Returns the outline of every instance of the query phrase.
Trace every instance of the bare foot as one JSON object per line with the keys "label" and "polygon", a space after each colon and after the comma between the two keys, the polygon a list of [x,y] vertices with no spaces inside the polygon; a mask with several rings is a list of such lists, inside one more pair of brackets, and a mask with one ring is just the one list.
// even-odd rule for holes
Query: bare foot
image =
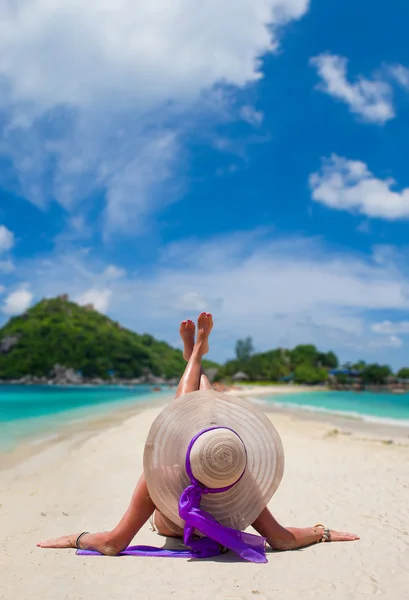
{"label": "bare foot", "polygon": [[179,332],[181,337],[184,344],[183,356],[186,361],[189,360],[192,353],[195,341],[195,324],[190,319],[186,321],[182,321],[181,323]]}
{"label": "bare foot", "polygon": [[[102,533],[91,534],[87,534],[82,537],[79,545],[81,549],[88,550],[93,550],[106,555],[115,556],[125,549],[125,548],[112,538],[112,534],[108,532],[100,532]],[[69,548],[76,548],[76,541],[79,534],[74,534],[72,535],[66,536],[38,543],[37,546],[41,548],[52,548],[56,549]]]}
{"label": "bare foot", "polygon": [[210,334],[213,327],[213,319],[211,313],[201,313],[198,318],[198,326],[196,346],[200,349],[200,354],[203,355],[207,354],[209,350],[208,338]]}

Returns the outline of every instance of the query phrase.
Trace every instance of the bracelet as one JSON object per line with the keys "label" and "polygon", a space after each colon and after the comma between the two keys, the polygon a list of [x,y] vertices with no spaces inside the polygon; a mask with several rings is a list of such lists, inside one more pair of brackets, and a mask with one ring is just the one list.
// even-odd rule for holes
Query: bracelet
{"label": "bracelet", "polygon": [[318,523],[320,524],[316,524],[313,528],[315,532],[315,528],[320,527],[323,529],[323,533],[320,539],[317,539],[317,543],[322,542],[330,542],[331,540],[331,533],[329,527],[328,529],[325,525]]}

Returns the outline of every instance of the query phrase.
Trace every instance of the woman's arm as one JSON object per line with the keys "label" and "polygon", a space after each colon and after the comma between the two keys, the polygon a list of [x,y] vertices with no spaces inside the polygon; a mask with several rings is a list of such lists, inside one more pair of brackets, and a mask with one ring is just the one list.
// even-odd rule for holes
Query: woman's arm
{"label": "woman's arm", "polygon": [[[311,545],[319,542],[323,538],[324,532],[323,526],[317,526],[306,528],[294,528],[290,527],[286,528],[280,525],[273,516],[269,510],[265,508],[253,524],[254,529],[261,535],[266,538],[269,545],[276,550],[291,550]],[[330,541],[351,541],[360,539],[358,535],[330,530]]]}
{"label": "woman's arm", "polygon": [[[143,473],[135,488],[129,507],[116,527],[111,531],[107,532],[91,533],[84,534],[81,538],[81,549],[95,550],[107,555],[117,555],[126,548],[154,511],[155,507],[150,497]],[[79,533],[74,534],[38,543],[37,545],[42,548],[73,548],[77,547],[76,543]]]}

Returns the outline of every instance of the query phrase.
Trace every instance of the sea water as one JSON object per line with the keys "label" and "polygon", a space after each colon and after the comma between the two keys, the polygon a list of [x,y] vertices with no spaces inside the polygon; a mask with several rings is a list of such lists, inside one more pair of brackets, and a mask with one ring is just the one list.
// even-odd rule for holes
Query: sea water
{"label": "sea water", "polygon": [[[175,391],[164,387],[162,392],[152,392],[150,386],[84,386],[80,387],[38,386],[0,386],[0,451],[12,449],[27,438],[34,444],[56,437],[62,426],[98,417],[118,409],[130,407],[157,399],[163,396],[173,395]],[[324,390],[263,397],[263,402],[273,403],[275,406],[315,412],[321,412],[362,420],[409,427],[409,394],[372,393],[366,392],[333,392]]]}
{"label": "sea water", "polygon": [[162,392],[152,392],[150,386],[87,386],[77,387],[55,386],[0,386],[0,450],[11,450],[25,439],[29,439],[34,444],[57,435],[61,426],[87,419],[100,416],[122,407],[128,407],[175,393],[164,386]]}
{"label": "sea water", "polygon": [[360,420],[409,427],[409,394],[402,394],[384,393],[328,391],[323,390],[308,392],[270,396],[266,400],[280,407],[335,414]]}

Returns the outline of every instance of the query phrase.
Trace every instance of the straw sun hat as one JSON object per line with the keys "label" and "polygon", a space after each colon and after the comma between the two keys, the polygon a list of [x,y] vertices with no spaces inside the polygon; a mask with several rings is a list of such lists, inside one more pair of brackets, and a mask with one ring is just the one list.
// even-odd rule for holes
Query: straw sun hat
{"label": "straw sun hat", "polygon": [[284,460],[282,444],[276,429],[264,414],[245,400],[211,390],[198,390],[174,400],[155,420],[148,435],[144,453],[144,471],[149,493],[157,509],[173,523],[183,528],[184,522],[179,514],[181,494],[194,481],[206,490],[201,500],[201,508],[211,514],[221,525],[241,531],[253,523],[266,506],[278,487],[283,476]]}

